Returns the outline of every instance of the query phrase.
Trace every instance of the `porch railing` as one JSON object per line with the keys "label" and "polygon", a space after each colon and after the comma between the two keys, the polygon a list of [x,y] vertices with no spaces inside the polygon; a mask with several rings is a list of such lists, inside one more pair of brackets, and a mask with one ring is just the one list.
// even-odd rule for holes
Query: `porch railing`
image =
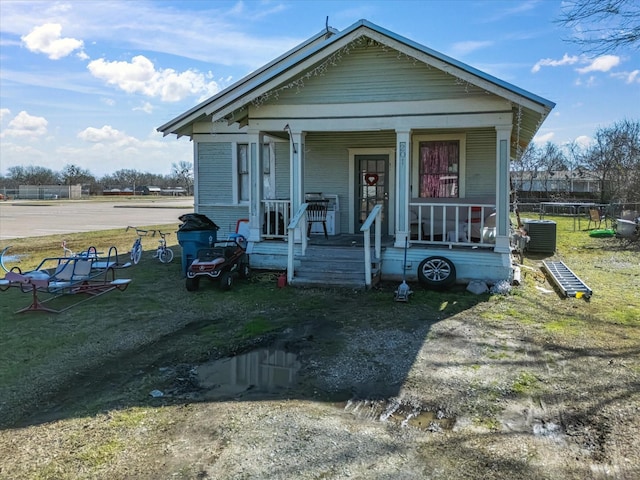
{"label": "porch railing", "polygon": [[410,202],[411,242],[421,244],[467,245],[474,246],[493,247],[495,243],[495,215],[495,205],[491,204],[461,203],[438,203]]}
{"label": "porch railing", "polygon": [[374,229],[374,254],[375,258],[379,263],[381,256],[381,244],[382,218],[381,214],[382,210],[382,205],[377,204],[372,210],[360,229],[364,236],[364,252],[365,274],[365,284],[367,288],[370,288],[372,283],[372,272],[371,249],[371,238],[370,231],[373,223]]}
{"label": "porch railing", "polygon": [[262,200],[264,213],[262,232],[263,236],[269,238],[281,238],[283,239],[287,237],[287,225],[289,225],[290,219],[290,200],[281,200],[265,199]]}
{"label": "porch railing", "polygon": [[296,237],[295,231],[298,230],[301,241],[301,254],[304,256],[306,252],[307,244],[306,226],[307,224],[307,203],[303,203],[293,217],[287,227],[288,250],[287,267],[287,281],[289,284],[293,280],[294,274],[294,245]]}

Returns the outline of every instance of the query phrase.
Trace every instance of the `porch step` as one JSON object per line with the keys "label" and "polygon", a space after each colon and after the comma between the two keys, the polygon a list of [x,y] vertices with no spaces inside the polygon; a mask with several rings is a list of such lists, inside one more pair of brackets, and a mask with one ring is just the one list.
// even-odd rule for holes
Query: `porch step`
{"label": "porch step", "polygon": [[[366,288],[365,278],[364,252],[362,247],[325,247],[311,246],[307,248],[306,255],[296,257],[296,267],[294,277],[291,283],[294,286],[330,286],[362,289]],[[380,260],[374,258],[372,253],[372,285],[377,283],[380,279]]]}

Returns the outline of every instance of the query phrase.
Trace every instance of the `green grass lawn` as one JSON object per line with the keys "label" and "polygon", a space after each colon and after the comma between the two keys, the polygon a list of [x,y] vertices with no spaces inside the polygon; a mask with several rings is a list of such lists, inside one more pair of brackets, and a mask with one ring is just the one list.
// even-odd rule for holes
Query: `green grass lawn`
{"label": "green grass lawn", "polygon": [[[140,264],[117,272],[118,276],[133,279],[125,292],[115,291],[59,314],[14,312],[30,303],[31,296],[13,288],[0,294],[0,393],[15,388],[17,382],[32,379],[43,382],[51,375],[67,376],[72,369],[103,362],[106,356],[139,348],[191,326],[193,332],[184,343],[167,353],[190,361],[207,355],[213,349],[239,348],[254,339],[296,324],[300,318],[321,317],[328,307],[345,296],[350,308],[371,309],[371,322],[375,324],[376,310],[395,307],[390,301],[394,291],[382,289],[352,295],[336,290],[277,288],[274,274],[260,273],[250,282],[238,281],[231,292],[221,292],[214,283],[204,282],[199,292],[186,292],[181,270],[180,248],[172,234],[168,244],[177,253],[173,263],[165,265],[152,258],[157,239],[150,237],[143,238],[144,254]],[[588,342],[592,345],[628,344],[638,340],[636,332],[640,315],[640,268],[638,247],[624,248],[616,238],[591,238],[586,231],[574,231],[572,218],[554,217],[557,224],[557,252],[553,257],[536,254],[524,257],[523,284],[507,296],[482,296],[481,300],[461,289],[438,293],[427,291],[415,284],[411,304],[422,304],[435,315],[448,316],[477,309],[488,322],[514,317],[524,325],[531,325],[564,342]],[[540,269],[542,258],[562,259],[594,292],[590,301],[560,298],[556,293],[547,293],[551,288]],[[50,236],[0,242],[1,249],[11,242],[9,267],[18,266],[23,270],[34,268],[42,257],[60,255],[60,237]],[[135,234],[121,230],[65,235],[69,248],[79,252],[92,245],[102,252],[114,245],[125,262]],[[177,224],[149,227],[175,232]],[[340,322],[350,322],[346,315]]]}
{"label": "green grass lawn", "polygon": [[[181,270],[180,249],[173,234],[168,244],[177,253],[173,263],[165,265],[152,258],[156,243],[155,237],[143,238],[144,254],[140,264],[117,272],[118,276],[133,279],[125,292],[115,291],[56,315],[42,312],[15,314],[16,310],[29,304],[31,296],[13,288],[0,294],[0,390],[13,387],[18,380],[35,376],[44,378],[62,363],[68,366],[87,364],[86,356],[91,355],[91,362],[99,364],[107,351],[136,348],[188,325],[199,325],[196,340],[179,353],[184,358],[202,356],[213,348],[243,343],[296,322],[299,316],[319,315],[339,294],[332,290],[315,290],[277,289],[274,274],[260,273],[249,283],[238,281],[231,292],[222,292],[212,283],[204,282],[200,292],[186,292]],[[517,317],[522,324],[534,325],[552,335],[574,341],[588,333],[589,341],[607,344],[615,339],[625,339],[625,327],[637,327],[640,316],[640,259],[638,245],[625,248],[616,238],[591,238],[586,231],[574,231],[572,218],[552,217],[557,225],[557,252],[552,256],[539,254],[526,256],[523,269],[523,284],[509,296],[482,297],[493,306],[481,314],[489,320]],[[551,288],[539,269],[543,258],[563,260],[594,292],[590,301],[560,298],[557,294],[541,293]],[[42,257],[61,255],[60,236],[50,236],[0,242],[0,249],[12,243],[6,267],[17,266],[24,271],[35,267]],[[68,247],[75,251],[81,251],[92,245],[102,252],[115,245],[124,263],[136,234],[121,230],[65,235]],[[433,311],[451,315],[473,308],[478,299],[461,290],[437,293],[426,291],[415,285],[411,303],[422,303]],[[392,292],[382,289],[355,295],[350,301],[362,301],[362,308],[384,309]],[[175,232],[177,225],[156,225],[147,227]]]}

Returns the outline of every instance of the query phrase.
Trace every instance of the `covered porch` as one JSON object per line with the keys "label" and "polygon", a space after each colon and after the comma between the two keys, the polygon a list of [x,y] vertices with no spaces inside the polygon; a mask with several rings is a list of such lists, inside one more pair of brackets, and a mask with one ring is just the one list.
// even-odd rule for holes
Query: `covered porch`
{"label": "covered porch", "polygon": [[[459,150],[464,149],[451,168],[457,172],[454,197],[426,197],[419,185],[420,157],[411,153],[420,151],[420,139],[431,138],[426,131],[395,133],[396,147],[365,148],[349,147],[348,142],[356,143],[363,133],[352,134],[345,143],[342,158],[328,160],[319,143],[326,136],[307,132],[298,136],[287,128],[289,152],[288,166],[289,198],[265,198],[264,181],[257,176],[252,177],[249,211],[249,250],[254,268],[285,269],[290,283],[295,285],[309,255],[307,246],[311,244],[315,253],[324,248],[335,251],[338,246],[347,246],[361,251],[361,264],[352,266],[360,276],[360,283],[367,288],[379,278],[419,278],[419,264],[430,255],[444,255],[456,257],[458,263],[457,270],[469,280],[476,279],[478,274],[471,269],[466,273],[466,264],[476,265],[475,257],[481,252],[487,260],[487,267],[482,273],[483,278],[508,278],[510,268],[510,242],[507,141],[511,129],[493,126],[475,134],[492,138],[496,148],[486,152],[477,161],[484,167],[484,189],[481,193],[468,186],[471,171],[481,167],[473,166],[466,151],[466,142],[456,141]],[[324,192],[339,192],[327,194],[335,205],[332,234],[325,237],[323,228],[315,222],[309,235],[309,206],[314,204],[309,195],[325,197]],[[265,148],[257,148],[267,135],[257,132],[255,145],[250,145],[250,170],[264,172]],[[339,178],[322,178],[314,172],[330,161],[332,170],[342,171]],[[440,132],[437,138],[474,139],[459,132],[449,136]],[[405,242],[407,246],[407,265],[403,265]],[[504,183],[496,172],[505,170]],[[332,277],[332,271],[326,271],[326,277]],[[491,167],[486,168],[488,156]],[[336,137],[350,135],[343,132]]]}

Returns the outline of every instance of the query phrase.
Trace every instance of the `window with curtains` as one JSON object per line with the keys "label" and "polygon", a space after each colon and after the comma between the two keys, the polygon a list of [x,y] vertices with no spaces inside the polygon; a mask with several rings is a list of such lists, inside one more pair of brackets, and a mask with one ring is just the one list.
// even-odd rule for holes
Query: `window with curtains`
{"label": "window with curtains", "polygon": [[420,141],[419,146],[419,196],[425,198],[457,198],[459,193],[460,149],[460,142],[456,140],[445,140],[441,141]]}

